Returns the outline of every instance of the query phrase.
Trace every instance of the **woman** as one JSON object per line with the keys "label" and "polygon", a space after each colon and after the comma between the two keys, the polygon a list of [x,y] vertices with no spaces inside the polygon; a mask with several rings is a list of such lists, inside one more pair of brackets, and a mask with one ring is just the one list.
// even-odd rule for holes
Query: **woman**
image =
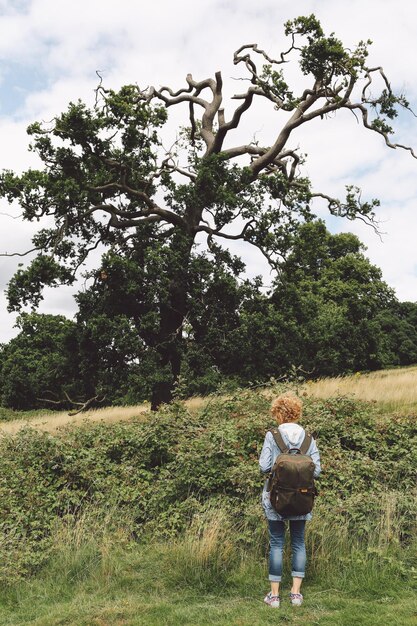
{"label": "woman", "polygon": [[[302,604],[301,584],[305,575],[306,555],[304,538],[305,522],[313,517],[311,513],[303,515],[283,517],[277,513],[271,504],[267,487],[268,480],[266,480],[262,495],[262,503],[269,527],[270,541],[269,568],[269,580],[271,584],[271,590],[263,600],[271,607],[280,607],[279,589],[282,576],[282,561],[285,537],[285,521],[289,520],[292,552],[292,573],[293,581],[290,596],[291,604],[297,606]],[[274,400],[271,407],[271,413],[279,425],[279,430],[288,448],[299,448],[304,440],[305,430],[298,424],[302,411],[302,403],[300,399],[291,395],[281,395]],[[265,473],[270,472],[280,451],[271,432],[267,432],[259,460],[261,471]],[[315,463],[314,478],[318,477],[321,471],[319,451],[313,438],[307,453]]]}

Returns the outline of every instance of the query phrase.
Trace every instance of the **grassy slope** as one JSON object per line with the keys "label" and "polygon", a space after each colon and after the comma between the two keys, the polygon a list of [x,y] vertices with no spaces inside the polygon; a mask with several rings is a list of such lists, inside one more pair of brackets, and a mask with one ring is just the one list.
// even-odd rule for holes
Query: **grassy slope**
{"label": "grassy slope", "polygon": [[[149,403],[146,403],[138,405],[117,407],[108,407],[101,409],[92,409],[72,416],[66,411],[52,413],[45,410],[21,412],[15,412],[11,410],[1,409],[7,418],[2,420],[0,415],[0,434],[15,434],[23,427],[28,425],[39,430],[52,433],[66,426],[77,426],[85,424],[85,422],[104,422],[109,424],[129,420],[133,417],[137,417],[140,414],[149,411]],[[189,410],[198,410],[206,403],[206,399],[202,398],[191,398],[185,402]]]}
{"label": "grassy slope", "polygon": [[306,600],[302,607],[291,607],[286,596],[289,586],[289,580],[284,582],[284,599],[280,609],[271,609],[263,604],[262,599],[265,592],[265,563],[255,559],[240,563],[220,585],[213,575],[206,576],[197,566],[194,570],[186,567],[164,570],[164,565],[172,564],[168,546],[152,546],[152,550],[141,547],[120,553],[102,568],[84,562],[83,569],[81,555],[77,567],[70,568],[71,577],[62,564],[57,563],[40,577],[23,584],[8,596],[3,596],[3,609],[0,614],[0,625],[5,626],[19,625],[48,626],[68,625],[75,626],[163,626],[191,625],[200,626],[252,626],[281,623],[310,625],[373,626],[377,625],[414,626],[417,607],[411,587],[403,581],[392,580],[390,584],[383,571],[370,573],[369,588],[363,588],[361,576],[357,581],[351,574],[313,581],[306,581],[304,591]]}
{"label": "grassy slope", "polygon": [[[116,626],[141,625],[152,626],[207,625],[242,626],[283,623],[296,625],[351,626],[386,625],[415,626],[417,614],[415,572],[405,572],[402,577],[393,577],[385,566],[359,569],[347,562],[345,571],[333,571],[329,562],[329,575],[308,576],[304,584],[305,604],[299,608],[290,607],[286,595],[289,589],[289,580],[283,580],[283,605],[278,611],[264,606],[262,600],[268,585],[266,579],[266,559],[249,556],[225,576],[216,576],[216,572],[204,571],[175,555],[176,547],[154,545],[150,548],[134,544],[121,548],[101,547],[101,557],[85,554],[69,542],[68,547],[72,555],[62,555],[36,577],[0,593],[0,626],[30,625],[35,626]],[[390,402],[400,411],[409,409],[417,404],[415,379],[417,367],[353,377],[332,381],[321,381],[308,385],[308,394],[321,397],[339,392],[373,400],[379,397],[384,414]],[[124,409],[105,410],[94,414],[94,419],[112,422],[129,418],[129,412]],[[57,416],[41,416],[46,430],[54,430],[58,422],[53,423]],[[198,408],[200,400],[195,400],[193,408]]]}
{"label": "grassy slope", "polygon": [[[383,370],[366,374],[356,374],[344,377],[326,378],[306,383],[300,390],[310,396],[320,398],[326,398],[341,395],[349,395],[356,399],[378,403],[382,413],[413,411],[417,411],[417,365],[411,367]],[[82,425],[85,421],[113,423],[126,420],[150,409],[148,403],[136,406],[114,407],[87,411],[74,416],[69,416],[67,411],[51,413],[45,410],[24,412],[15,412],[2,409],[3,417],[0,412],[0,433],[11,434],[15,433],[23,426],[28,424],[43,431],[54,432],[65,425]],[[190,398],[186,403],[190,410],[198,410],[205,404],[206,400],[202,398]]]}
{"label": "grassy slope", "polygon": [[347,377],[326,378],[313,382],[306,383],[302,388],[308,395],[319,398],[327,398],[339,395],[349,395],[356,399],[376,403],[383,413],[392,412],[415,411],[417,407],[417,366],[410,367],[383,370],[366,374],[358,373]]}
{"label": "grassy slope", "polygon": [[[325,378],[315,381],[310,381],[301,387],[301,391],[313,397],[320,398],[326,398],[338,395],[350,395],[359,400],[378,403],[382,413],[417,410],[417,365],[409,367],[405,367],[362,374],[332,378]],[[150,409],[148,403],[134,406],[118,407],[109,407],[87,411],[71,417],[67,411],[55,412],[49,412],[45,410],[37,411],[18,412],[1,409],[0,418],[0,433],[11,434],[15,433],[21,428],[29,423],[32,427],[49,432],[54,432],[65,425],[78,426],[86,421],[112,423],[127,420]],[[190,410],[199,410],[206,401],[204,398],[191,398],[185,402]]]}

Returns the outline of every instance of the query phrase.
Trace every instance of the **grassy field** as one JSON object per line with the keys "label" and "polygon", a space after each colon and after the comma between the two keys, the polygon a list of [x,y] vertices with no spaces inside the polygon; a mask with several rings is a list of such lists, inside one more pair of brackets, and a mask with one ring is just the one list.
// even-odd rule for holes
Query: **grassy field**
{"label": "grassy field", "polygon": [[[45,410],[24,412],[14,412],[10,411],[7,413],[8,419],[4,421],[0,421],[0,434],[15,434],[23,427],[29,425],[32,427],[45,432],[56,432],[61,428],[67,426],[77,426],[82,425],[88,422],[92,423],[103,422],[110,424],[129,420],[149,411],[150,407],[149,402],[137,405],[116,407],[108,407],[101,409],[92,409],[78,414],[74,416],[70,416],[67,411],[57,412],[49,412]],[[200,409],[207,403],[207,399],[203,398],[191,398],[185,402],[190,411],[195,411]],[[15,414],[19,417],[14,418]]]}
{"label": "grassy field", "polygon": [[[263,597],[268,588],[265,556],[256,551],[240,551],[230,544],[227,522],[220,513],[215,522],[211,521],[202,529],[191,528],[187,536],[168,542],[154,542],[149,545],[134,544],[121,534],[116,537],[107,531],[105,525],[96,529],[96,533],[87,532],[82,520],[75,526],[62,529],[57,535],[54,556],[40,575],[0,593],[0,626],[212,626],[254,626],[277,623],[308,626],[318,625],[329,626],[414,626],[417,613],[415,590],[412,577],[404,577],[397,567],[394,553],[391,563],[381,563],[374,553],[364,554],[362,560],[353,550],[342,569],[336,567],[329,552],[326,559],[304,583],[305,601],[303,607],[291,607],[287,595],[290,585],[288,577],[283,580],[281,608],[273,609],[264,605]],[[332,549],[342,550],[346,548],[333,536]]]}
{"label": "grassy field", "polygon": [[359,400],[376,403],[383,412],[417,411],[417,365],[412,367],[383,370],[365,374],[358,373],[350,376],[330,378],[326,378],[306,383],[303,387],[303,391],[312,397],[323,398],[334,397],[338,395],[348,395]]}
{"label": "grassy field", "polygon": [[20,413],[18,419],[9,419],[0,423],[0,433],[15,434],[23,427],[29,425],[42,431],[49,432],[54,432],[65,426],[75,426],[83,424],[86,420],[93,423],[103,421],[110,424],[116,422],[128,420],[139,415],[149,409],[149,405],[144,404],[140,405],[123,407],[107,407],[103,409],[91,410],[84,412],[74,416],[69,416],[68,411],[56,412],[51,413],[46,411]]}
{"label": "grassy field", "polygon": [[[346,395],[356,399],[378,404],[381,413],[391,413],[417,411],[417,365],[412,367],[383,370],[365,374],[359,373],[344,377],[326,378],[308,382],[300,386],[300,392],[311,397],[320,398],[326,398]],[[69,416],[67,411],[58,412],[38,411],[17,413],[17,418],[13,420],[13,412],[9,412],[7,421],[0,420],[0,433],[13,434],[28,423],[33,427],[48,432],[54,432],[63,426],[79,425],[88,422],[102,422],[111,423],[128,420],[149,410],[149,402],[141,405],[117,407],[108,407],[101,409],[93,409],[74,416]],[[186,404],[190,411],[200,410],[207,402],[207,398],[196,397],[187,400]]]}
{"label": "grassy field", "polygon": [[[417,622],[417,540],[402,541],[403,519],[407,518],[407,492],[402,478],[386,488],[377,517],[371,517],[365,541],[348,529],[347,519],[357,519],[363,529],[367,527],[367,487],[375,498],[380,466],[374,447],[382,436],[391,441],[385,426],[394,412],[392,436],[408,436],[417,407],[417,366],[306,383],[298,392],[312,398],[335,398],[342,396],[369,402],[369,415],[367,406],[349,407],[349,402],[316,403],[323,416],[313,419],[320,440],[332,454],[323,457],[326,478],[338,489],[338,474],[342,472],[340,514],[326,507],[326,493],[319,501],[312,521],[307,526],[307,550],[310,558],[303,590],[305,601],[303,607],[291,607],[287,598],[291,582],[287,573],[282,585],[282,607],[274,610],[264,605],[263,598],[268,589],[266,527],[257,503],[253,502],[257,522],[245,530],[240,519],[220,505],[192,517],[187,527],[177,534],[137,536],[134,517],[116,505],[85,509],[80,515],[57,518],[47,556],[29,575],[0,587],[0,626],[254,626],[279,623],[300,626],[414,626]],[[33,413],[0,423],[6,445],[3,469],[23,472],[21,479],[11,480],[18,505],[27,517],[26,532],[42,518],[31,514],[31,508],[43,506],[44,491],[31,490],[31,480],[36,484],[45,475],[45,489],[50,489],[49,477],[54,478],[48,459],[61,463],[49,445],[62,446],[66,480],[87,481],[93,473],[91,485],[100,484],[100,490],[124,488],[126,499],[136,487],[130,478],[132,460],[118,459],[119,450],[130,449],[136,464],[149,444],[139,431],[149,415],[147,404],[131,407],[110,407],[71,417],[66,413]],[[252,452],[252,442],[263,423],[257,412],[267,411],[274,388],[253,396],[248,392],[214,401],[210,398],[195,398],[186,402],[186,413],[174,432],[173,446],[181,436],[184,440],[178,467],[197,451],[211,456],[216,481],[222,457],[216,457],[218,447],[229,434],[229,419],[237,429],[238,439],[246,442],[236,454],[249,467],[256,464],[257,453]],[[197,424],[206,448],[187,438],[187,421],[201,413],[212,423],[210,436]],[[3,533],[1,571],[16,572],[12,559],[20,557],[20,539],[13,543],[13,555],[3,541],[9,540]],[[351,437],[356,428],[354,446],[332,439],[332,423],[344,433],[345,418],[350,420],[345,432]],[[165,425],[176,416],[175,410],[161,415]],[[28,423],[37,430],[23,433],[19,440],[20,429]],[[28,448],[13,450],[12,438]],[[355,450],[356,445],[370,451],[370,458]],[[25,505],[21,505],[20,490],[27,492]],[[361,487],[356,487],[355,471],[360,475]],[[353,489],[351,500],[342,491]],[[333,460],[334,442],[340,447]],[[350,472],[350,458],[358,470]],[[287,551],[285,572],[290,569]],[[46,465],[37,458],[43,453]],[[38,443],[30,444],[36,433]],[[9,498],[6,482],[3,493]],[[152,429],[149,436],[160,437]]]}
{"label": "grassy field", "polygon": [[[0,618],[1,626],[183,626],[257,626],[277,623],[308,626],[319,625],[328,626],[415,626],[417,613],[415,591],[394,581],[382,580],[377,577],[371,581],[372,590],[358,588],[342,589],[340,583],[333,586],[312,582],[305,584],[305,604],[301,607],[292,607],[285,597],[279,610],[264,606],[262,599],[266,591],[265,572],[258,562],[241,565],[221,589],[215,584],[193,586],[185,581],[181,584],[172,580],[158,565],[155,554],[151,556],[144,551],[136,551],[125,556],[114,573],[103,581],[97,573],[88,575],[80,573],[78,579],[59,578],[53,571],[20,588],[18,598],[3,609]],[[382,582],[380,589],[372,589],[377,582]]]}

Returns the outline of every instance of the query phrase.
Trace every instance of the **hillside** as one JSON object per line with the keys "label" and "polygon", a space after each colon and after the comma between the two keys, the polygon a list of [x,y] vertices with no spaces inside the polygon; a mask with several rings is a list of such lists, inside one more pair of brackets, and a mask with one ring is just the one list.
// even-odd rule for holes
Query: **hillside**
{"label": "hillside", "polygon": [[417,366],[382,370],[363,374],[357,373],[350,376],[330,378],[325,378],[306,384],[303,389],[307,392],[309,396],[320,398],[328,398],[340,395],[348,395],[356,399],[369,402],[378,403],[378,407],[384,411],[408,411],[417,409]]}
{"label": "hillside", "polygon": [[[114,423],[85,421],[76,428],[60,429],[59,436],[28,427],[0,440],[0,575],[2,580],[0,624],[51,626],[69,624],[78,626],[190,624],[243,625],[276,623],[276,616],[261,604],[266,585],[267,535],[259,500],[262,483],[257,461],[265,431],[271,424],[269,405],[278,388],[257,391],[240,391],[227,397],[213,397],[192,410],[179,401],[155,414],[145,413]],[[313,521],[308,524],[308,577],[305,584],[306,603],[296,615],[285,605],[280,615],[290,624],[344,625],[386,623],[411,626],[413,618],[416,500],[415,495],[416,443],[415,415],[407,414],[381,420],[378,405],[340,397],[323,400],[305,397],[304,425],[315,434],[321,452],[323,469]]]}
{"label": "hillside", "polygon": [[[364,374],[357,373],[349,376],[330,378],[323,378],[300,385],[298,391],[308,397],[325,399],[343,395],[359,400],[377,403],[381,412],[407,412],[411,410],[417,410],[417,366],[410,367],[382,370]],[[149,404],[119,407],[118,406],[89,410],[74,416],[70,416],[67,411],[57,412],[40,411],[36,412],[18,412],[1,409],[0,416],[0,433],[14,434],[29,423],[31,427],[48,432],[54,432],[63,427],[83,424],[87,421],[92,423],[101,422],[109,424],[127,420],[149,411]],[[200,410],[210,399],[194,397],[185,401],[185,406],[192,411]]]}

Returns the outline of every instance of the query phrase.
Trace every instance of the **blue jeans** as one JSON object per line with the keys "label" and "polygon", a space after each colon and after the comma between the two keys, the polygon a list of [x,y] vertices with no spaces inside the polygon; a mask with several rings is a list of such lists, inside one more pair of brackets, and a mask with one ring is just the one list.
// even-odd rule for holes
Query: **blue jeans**
{"label": "blue jeans", "polygon": [[[282,577],[282,568],[283,554],[285,539],[285,522],[276,520],[268,520],[270,539],[269,568],[269,580],[273,582],[280,582]],[[289,520],[292,554],[292,569],[291,576],[304,578],[305,574],[306,560],[306,552],[304,538],[305,520]]]}

